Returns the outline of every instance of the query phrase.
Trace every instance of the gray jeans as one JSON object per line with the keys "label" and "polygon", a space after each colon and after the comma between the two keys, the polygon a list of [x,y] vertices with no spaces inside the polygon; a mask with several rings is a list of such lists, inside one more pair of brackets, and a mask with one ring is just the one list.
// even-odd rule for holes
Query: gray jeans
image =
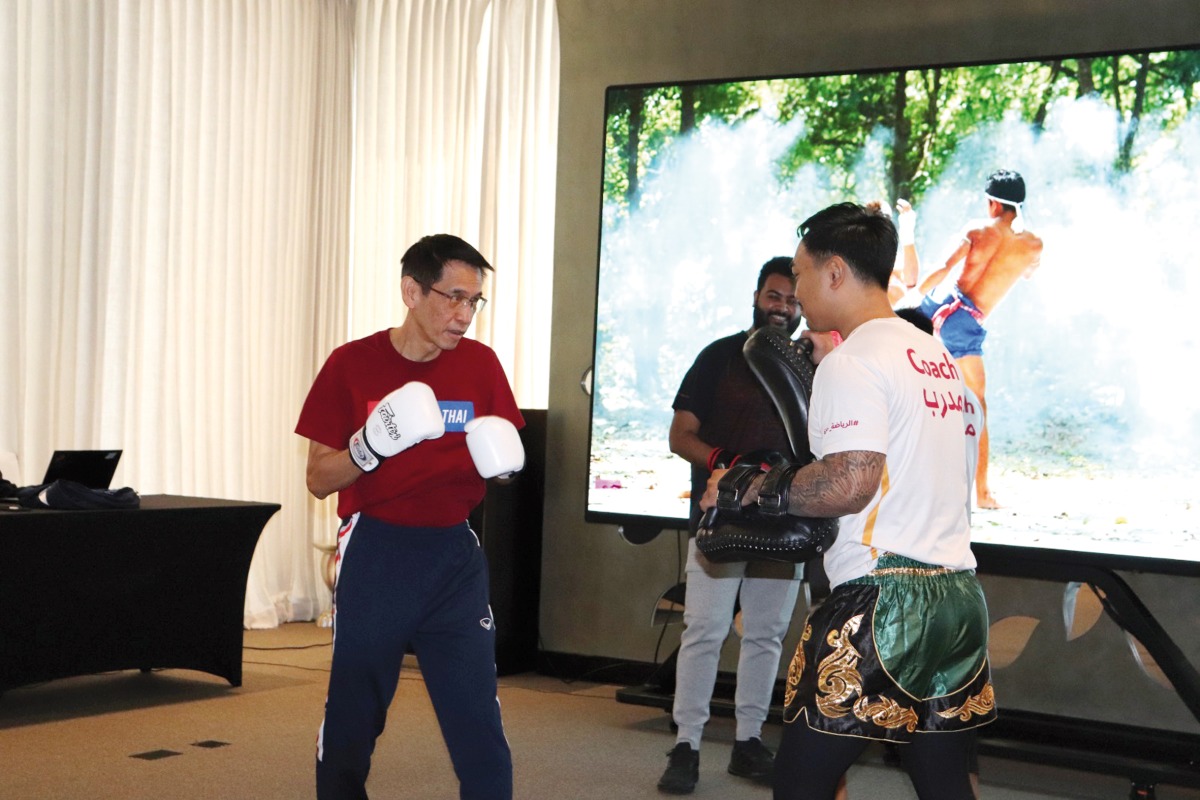
{"label": "gray jeans", "polygon": [[714,564],[697,552],[693,538],[688,543],[684,628],[677,660],[673,718],[678,727],[677,742],[688,742],[697,750],[707,720],[722,647],[732,627],[735,603],[740,595],[742,630],[735,697],[736,737],[739,741],[759,736],[767,716],[778,671],[782,642],[789,627],[799,589],[800,566],[759,563]]}

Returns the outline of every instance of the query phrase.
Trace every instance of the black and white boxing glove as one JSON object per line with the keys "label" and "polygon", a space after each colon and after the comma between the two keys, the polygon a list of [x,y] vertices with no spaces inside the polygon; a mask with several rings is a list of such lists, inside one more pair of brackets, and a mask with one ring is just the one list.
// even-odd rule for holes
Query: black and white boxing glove
{"label": "black and white boxing glove", "polygon": [[432,389],[425,383],[412,381],[386,395],[369,414],[364,426],[351,436],[348,447],[352,461],[365,472],[373,472],[385,460],[422,441],[442,436],[445,430],[443,417]]}

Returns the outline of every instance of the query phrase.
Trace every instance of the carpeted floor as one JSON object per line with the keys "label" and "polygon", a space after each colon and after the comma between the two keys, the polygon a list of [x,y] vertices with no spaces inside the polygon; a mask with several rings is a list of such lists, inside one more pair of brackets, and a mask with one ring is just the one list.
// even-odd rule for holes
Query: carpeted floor
{"label": "carpeted floor", "polygon": [[[161,800],[217,798],[283,800],[312,797],[312,759],[330,658],[329,631],[308,623],[295,623],[272,630],[245,632],[244,685],[235,689],[220,679],[191,671],[127,672],[69,679],[11,690],[0,698],[0,800]],[[628,800],[663,797],[654,788],[674,739],[667,714],[659,709],[616,703],[614,687],[527,674],[502,678],[500,696],[515,763],[516,797],[531,800]],[[386,731],[378,743],[369,788],[374,798],[456,799],[457,786],[417,667],[406,667]],[[1121,779],[984,758],[981,763],[984,799],[1007,800],[1127,798],[1131,788]],[[698,798],[769,798],[771,791],[725,773],[733,736],[733,721],[718,717],[710,723],[702,750]],[[881,753],[870,751],[848,776],[851,798],[915,798],[904,774],[882,763]],[[1159,786],[1159,800],[1200,800],[1200,791]],[[779,726],[769,725],[763,736],[770,746],[778,742]]]}

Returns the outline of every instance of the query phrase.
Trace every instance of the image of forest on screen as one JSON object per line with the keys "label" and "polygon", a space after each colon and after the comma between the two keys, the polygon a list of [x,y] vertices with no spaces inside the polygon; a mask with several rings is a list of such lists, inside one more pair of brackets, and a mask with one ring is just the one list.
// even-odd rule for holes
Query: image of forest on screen
{"label": "image of forest on screen", "polygon": [[[986,221],[984,183],[994,169],[1020,171],[1028,188],[1023,223],[1045,243],[1040,268],[1019,283],[985,322],[992,488],[1005,508],[974,513],[973,536],[979,541],[1164,558],[1200,559],[1195,517],[1200,444],[1200,399],[1184,386],[1196,361],[1200,261],[1193,236],[1200,215],[1200,51],[1192,48],[990,64],[676,85],[613,87],[607,93],[588,496],[589,518],[687,518],[689,467],[667,449],[672,402],[681,379],[701,348],[715,339],[749,327],[757,270],[768,258],[795,253],[797,224],[830,203],[909,200],[917,211],[916,240],[923,278],[944,264],[968,227]],[[920,302],[913,292],[897,306]]]}

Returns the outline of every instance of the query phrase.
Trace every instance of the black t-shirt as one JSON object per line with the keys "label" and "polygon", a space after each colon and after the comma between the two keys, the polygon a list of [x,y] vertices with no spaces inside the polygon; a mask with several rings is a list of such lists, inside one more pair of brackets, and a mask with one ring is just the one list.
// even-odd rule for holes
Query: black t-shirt
{"label": "black t-shirt", "polygon": [[[721,447],[734,454],[760,449],[776,450],[790,457],[791,449],[789,440],[774,404],[749,367],[741,351],[749,336],[744,331],[715,341],[704,348],[684,377],[672,406],[675,411],[689,411],[700,420],[699,436],[704,442]],[[704,492],[709,475],[707,469],[692,464],[692,532],[698,518],[698,502]]]}

